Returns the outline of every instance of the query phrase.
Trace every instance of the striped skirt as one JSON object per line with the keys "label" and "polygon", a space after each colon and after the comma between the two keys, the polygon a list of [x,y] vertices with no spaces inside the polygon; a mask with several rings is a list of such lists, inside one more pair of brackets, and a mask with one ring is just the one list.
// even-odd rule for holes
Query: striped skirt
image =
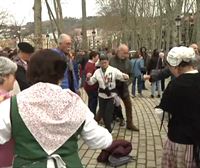
{"label": "striped skirt", "polygon": [[163,149],[162,164],[161,162],[162,168],[197,168],[197,167],[193,158],[193,145],[188,145],[175,143],[167,139],[164,145]]}

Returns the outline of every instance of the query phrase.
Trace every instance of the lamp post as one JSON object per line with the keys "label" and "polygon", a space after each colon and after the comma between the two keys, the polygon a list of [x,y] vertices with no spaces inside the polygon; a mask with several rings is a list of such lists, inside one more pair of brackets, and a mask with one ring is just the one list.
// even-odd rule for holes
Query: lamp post
{"label": "lamp post", "polygon": [[18,29],[17,34],[19,42],[21,42],[21,31],[19,30]]}
{"label": "lamp post", "polygon": [[181,18],[179,14],[175,19],[175,21],[177,29],[177,45],[181,44],[180,43],[180,32]]}
{"label": "lamp post", "polygon": [[95,49],[95,37],[96,33],[94,27],[92,32],[93,44],[93,49]]}
{"label": "lamp post", "polygon": [[49,46],[49,36],[48,31],[46,35],[47,45],[47,50]]}

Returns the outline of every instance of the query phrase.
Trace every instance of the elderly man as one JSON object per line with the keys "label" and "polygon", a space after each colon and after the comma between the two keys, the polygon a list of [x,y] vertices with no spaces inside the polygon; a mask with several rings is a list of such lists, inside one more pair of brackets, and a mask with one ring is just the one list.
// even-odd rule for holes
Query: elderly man
{"label": "elderly man", "polygon": [[[129,58],[129,50],[127,45],[123,44],[121,44],[118,49],[117,54],[116,56],[111,58],[110,61],[110,65],[118,69],[124,73],[128,74],[132,78],[131,65]],[[125,106],[127,121],[127,129],[134,131],[139,131],[139,129],[133,124],[132,115],[132,105],[130,97],[128,88],[128,84],[127,83],[118,81],[117,84],[117,90],[118,94],[122,100]]]}
{"label": "elderly man", "polygon": [[194,43],[189,46],[189,47],[194,49],[196,57],[198,55],[199,57],[199,49],[197,44]]}
{"label": "elderly man", "polygon": [[34,52],[34,47],[30,44],[26,42],[20,42],[18,45],[18,54],[14,59],[14,60],[17,64],[18,68],[16,72],[16,79],[20,87],[20,89],[21,91],[28,88],[30,85],[28,81],[27,82],[26,73],[31,54]]}
{"label": "elderly man", "polygon": [[53,50],[60,54],[60,56],[64,58],[66,61],[67,65],[67,69],[64,75],[64,78],[61,84],[61,87],[65,89],[68,88],[72,91],[78,94],[79,94],[78,77],[78,67],[75,63],[70,52],[71,50],[71,42],[72,44],[71,37],[69,35],[65,34],[61,34],[58,39],[58,47],[54,49]]}

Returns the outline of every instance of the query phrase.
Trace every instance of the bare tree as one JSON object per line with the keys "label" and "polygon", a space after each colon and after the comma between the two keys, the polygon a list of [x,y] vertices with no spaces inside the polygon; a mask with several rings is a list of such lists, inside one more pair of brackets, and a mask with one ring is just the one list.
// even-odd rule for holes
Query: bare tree
{"label": "bare tree", "polygon": [[34,8],[33,6],[34,14],[34,28],[35,42],[34,40],[35,44],[35,47],[38,48],[43,48],[42,35],[42,24],[41,13],[42,9],[41,0],[35,0],[34,3]]}

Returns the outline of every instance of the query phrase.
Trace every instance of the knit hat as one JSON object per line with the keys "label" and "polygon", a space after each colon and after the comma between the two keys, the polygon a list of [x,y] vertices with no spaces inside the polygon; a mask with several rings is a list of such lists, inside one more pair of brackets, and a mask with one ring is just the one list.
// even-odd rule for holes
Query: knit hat
{"label": "knit hat", "polygon": [[195,60],[195,53],[193,49],[191,48],[186,47],[182,46],[180,47],[175,47],[170,50],[167,56],[167,61],[170,65],[176,67],[174,66],[178,66],[181,62],[188,62],[188,63],[193,60]]}
{"label": "knit hat", "polygon": [[1,56],[0,57],[0,76],[3,76],[9,74],[14,74],[16,72],[17,68],[17,67],[16,63],[15,63],[9,59],[5,57]]}
{"label": "knit hat", "polygon": [[17,44],[19,45],[18,46],[19,50],[25,53],[29,53],[30,54],[34,52],[34,47],[30,44],[26,42],[21,42]]}

